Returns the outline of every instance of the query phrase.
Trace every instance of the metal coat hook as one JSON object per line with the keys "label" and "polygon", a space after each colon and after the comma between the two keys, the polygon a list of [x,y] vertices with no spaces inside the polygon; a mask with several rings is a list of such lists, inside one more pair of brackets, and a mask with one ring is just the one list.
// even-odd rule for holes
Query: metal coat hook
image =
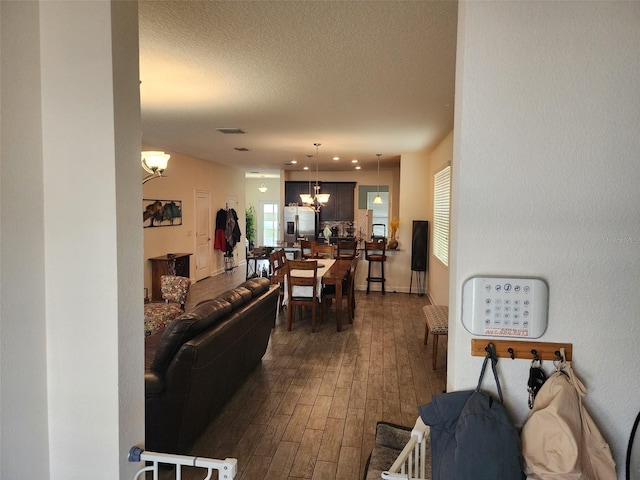
{"label": "metal coat hook", "polygon": [[485,348],[486,353],[486,357],[492,359],[492,361],[497,361],[498,357],[496,353],[495,345],[494,344],[490,342]]}
{"label": "metal coat hook", "polygon": [[538,354],[537,350],[533,349],[532,348],[531,353],[533,356],[533,361],[540,361],[540,358]]}
{"label": "metal coat hook", "polygon": [[508,351],[509,354],[511,359],[514,360],[515,358],[515,353],[513,348],[511,347],[509,347],[507,351]]}
{"label": "metal coat hook", "polygon": [[559,350],[557,350],[554,352],[556,357],[556,361],[560,362],[560,363],[564,362],[564,359]]}

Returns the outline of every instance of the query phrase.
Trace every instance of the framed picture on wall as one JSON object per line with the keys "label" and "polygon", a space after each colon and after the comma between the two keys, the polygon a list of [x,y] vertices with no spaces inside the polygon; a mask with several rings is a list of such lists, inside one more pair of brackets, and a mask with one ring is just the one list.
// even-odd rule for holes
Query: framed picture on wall
{"label": "framed picture on wall", "polygon": [[182,225],[182,201],[178,200],[165,200],[143,199],[142,203],[143,213],[143,228],[169,226],[177,226]]}

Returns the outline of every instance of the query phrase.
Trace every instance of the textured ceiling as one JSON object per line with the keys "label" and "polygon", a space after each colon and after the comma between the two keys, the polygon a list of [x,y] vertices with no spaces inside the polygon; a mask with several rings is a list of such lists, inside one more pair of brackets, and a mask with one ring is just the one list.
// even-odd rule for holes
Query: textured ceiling
{"label": "textured ceiling", "polygon": [[[139,1],[141,90],[143,143],[252,171],[278,170],[294,159],[299,165],[285,168],[301,168],[315,151],[314,143],[320,143],[320,170],[352,169],[351,159],[358,159],[363,168],[373,168],[380,152],[383,167],[398,161],[400,154],[431,150],[453,127],[457,2],[443,1],[148,1]],[[239,128],[247,132],[242,135],[221,134],[215,128]],[[245,152],[235,151],[237,147],[250,149]],[[342,158],[337,162],[330,160],[334,155]]]}

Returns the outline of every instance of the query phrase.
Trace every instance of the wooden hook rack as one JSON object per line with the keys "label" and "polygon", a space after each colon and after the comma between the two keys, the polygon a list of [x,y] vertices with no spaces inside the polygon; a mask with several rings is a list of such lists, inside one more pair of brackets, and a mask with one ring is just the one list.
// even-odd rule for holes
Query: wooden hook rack
{"label": "wooden hook rack", "polygon": [[490,342],[494,345],[496,354],[499,357],[513,358],[533,360],[532,350],[536,351],[539,358],[543,360],[556,360],[556,354],[554,353],[564,347],[565,351],[566,360],[571,361],[572,357],[572,344],[567,343],[534,342],[528,341],[512,340],[478,339],[471,339],[471,352],[472,356],[486,356],[485,349]]}

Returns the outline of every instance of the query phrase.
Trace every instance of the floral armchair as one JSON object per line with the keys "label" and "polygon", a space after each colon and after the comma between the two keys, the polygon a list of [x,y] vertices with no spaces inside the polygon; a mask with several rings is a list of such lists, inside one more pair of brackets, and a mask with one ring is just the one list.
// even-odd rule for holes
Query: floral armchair
{"label": "floral armchair", "polygon": [[186,302],[191,282],[189,278],[178,276],[165,275],[161,277],[161,294],[164,302],[149,303],[144,305],[144,311],[145,335],[148,336],[156,331],[164,328],[173,320],[184,312]]}

